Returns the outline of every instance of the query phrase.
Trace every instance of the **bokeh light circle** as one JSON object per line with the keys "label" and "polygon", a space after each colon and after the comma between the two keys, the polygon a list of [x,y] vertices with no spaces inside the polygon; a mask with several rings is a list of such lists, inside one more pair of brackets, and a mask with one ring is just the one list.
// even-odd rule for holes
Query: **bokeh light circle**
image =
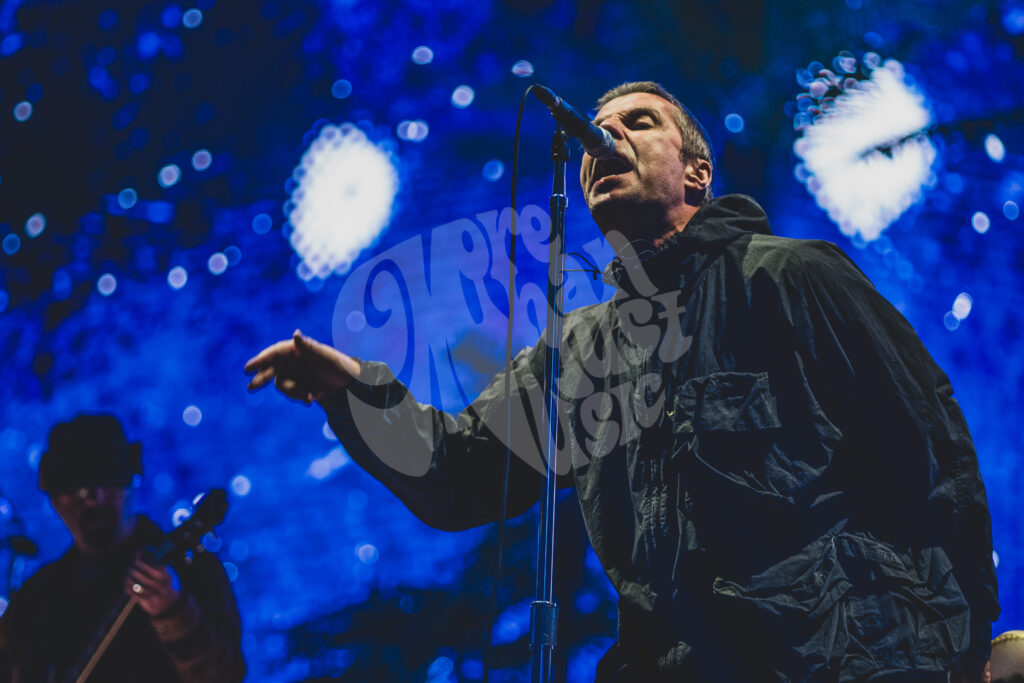
{"label": "bokeh light circle", "polygon": [[171,268],[168,274],[167,279],[168,284],[174,289],[178,290],[184,287],[188,279],[188,274],[185,268],[180,266],[176,266]]}
{"label": "bokeh light circle", "polygon": [[301,259],[298,272],[302,279],[326,278],[333,272],[343,272],[361,251],[373,243],[390,222],[393,202],[398,189],[398,174],[389,154],[371,141],[361,129],[351,124],[325,125],[307,149],[293,174],[295,185],[285,211],[292,230],[288,240]]}
{"label": "bokeh light circle", "polygon": [[98,278],[97,283],[97,289],[100,294],[104,296],[109,296],[115,292],[118,284],[115,276],[109,273],[105,273]]}

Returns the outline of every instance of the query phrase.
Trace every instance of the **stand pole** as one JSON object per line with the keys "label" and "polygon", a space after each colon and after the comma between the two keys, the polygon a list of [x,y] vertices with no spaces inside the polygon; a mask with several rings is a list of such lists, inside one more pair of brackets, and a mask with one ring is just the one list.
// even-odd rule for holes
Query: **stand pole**
{"label": "stand pole", "polygon": [[536,600],[531,603],[531,683],[551,683],[553,674],[552,662],[556,639],[558,610],[553,593],[556,469],[560,364],[560,350],[563,297],[565,219],[567,203],[565,187],[565,170],[569,155],[566,132],[559,126],[553,137],[551,157],[554,165],[553,187],[550,202],[551,225],[547,298],[545,387],[547,412],[546,468],[543,476],[540,503],[541,520],[538,533],[537,580]]}

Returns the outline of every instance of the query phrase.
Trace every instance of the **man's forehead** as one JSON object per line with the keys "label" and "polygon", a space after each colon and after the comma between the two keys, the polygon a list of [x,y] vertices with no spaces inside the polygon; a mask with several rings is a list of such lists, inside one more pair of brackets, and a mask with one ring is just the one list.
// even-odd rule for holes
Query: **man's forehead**
{"label": "man's forehead", "polygon": [[625,94],[615,98],[604,104],[598,111],[595,120],[600,120],[613,115],[636,109],[646,108],[658,111],[665,115],[671,115],[674,105],[667,100],[655,94],[643,92]]}

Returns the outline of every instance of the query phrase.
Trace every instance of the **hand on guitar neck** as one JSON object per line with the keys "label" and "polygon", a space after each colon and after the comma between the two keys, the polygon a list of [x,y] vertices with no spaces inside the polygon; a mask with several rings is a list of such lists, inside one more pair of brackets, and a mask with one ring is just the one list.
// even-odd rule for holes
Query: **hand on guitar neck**
{"label": "hand on guitar neck", "polygon": [[141,553],[137,553],[135,559],[126,576],[124,588],[127,595],[134,598],[142,610],[151,617],[157,617],[170,611],[182,598],[180,590],[180,581],[169,567],[159,566],[146,562]]}

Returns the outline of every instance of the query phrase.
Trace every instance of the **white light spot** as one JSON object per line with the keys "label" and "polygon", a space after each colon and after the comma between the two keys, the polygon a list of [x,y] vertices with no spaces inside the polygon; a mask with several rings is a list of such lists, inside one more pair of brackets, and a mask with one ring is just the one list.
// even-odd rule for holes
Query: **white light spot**
{"label": "white light spot", "polygon": [[167,281],[170,287],[176,290],[179,290],[186,285],[188,277],[187,271],[182,266],[175,266],[168,272]]}
{"label": "white light spot", "polygon": [[183,421],[189,426],[194,427],[200,423],[202,419],[202,414],[200,409],[194,405],[189,405],[184,410],[182,416]]}
{"label": "white light spot", "polygon": [[373,544],[362,544],[356,547],[356,554],[360,561],[365,564],[374,564],[379,558],[379,551]]}
{"label": "white light spot", "polygon": [[203,171],[210,167],[212,163],[212,155],[207,149],[200,149],[193,154],[191,160],[191,164],[196,171]]}
{"label": "white light spot", "polygon": [[500,160],[492,159],[485,163],[482,172],[484,178],[493,182],[501,178],[504,172],[504,164]]}
{"label": "white light spot", "polygon": [[735,113],[731,113],[725,116],[724,123],[727,130],[734,133],[738,133],[744,131],[745,123],[743,117]]}
{"label": "white light spot", "polygon": [[330,426],[328,422],[325,421],[322,427],[322,433],[325,439],[332,441],[337,441],[337,438]]}
{"label": "white light spot", "polygon": [[117,284],[116,278],[110,273],[102,274],[97,282],[97,289],[102,296],[109,296],[116,290]]}
{"label": "white light spot", "polygon": [[35,213],[26,222],[25,227],[25,231],[28,237],[33,238],[41,234],[45,228],[46,224],[46,220],[42,213]]}
{"label": "white light spot", "polygon": [[429,127],[427,123],[421,120],[404,120],[398,124],[396,131],[399,138],[414,142],[419,142],[425,139],[429,133]]}
{"label": "white light spot", "polygon": [[956,298],[951,311],[958,320],[963,320],[969,315],[972,309],[973,301],[972,297],[965,292],[961,292]]}
{"label": "white light spot", "polygon": [[186,28],[193,29],[197,27],[202,23],[203,17],[201,10],[193,8],[186,11],[182,16],[182,23]]}
{"label": "white light spot", "polygon": [[233,477],[230,484],[233,492],[238,496],[243,497],[247,496],[250,492],[252,487],[250,479],[244,475],[240,474]]}
{"label": "white light spot", "polygon": [[224,253],[220,252],[216,252],[209,257],[207,264],[209,270],[212,274],[217,275],[224,273],[228,265],[228,260]]}
{"label": "white light spot", "polygon": [[974,230],[981,234],[987,233],[991,225],[991,222],[988,216],[983,212],[976,212],[972,217],[971,223]]}
{"label": "white light spot", "polygon": [[13,109],[14,118],[19,122],[23,122],[29,119],[33,112],[33,107],[31,103],[27,101],[18,102]]}
{"label": "white light spot", "polygon": [[122,209],[127,210],[133,207],[137,202],[138,196],[135,190],[131,188],[125,188],[119,192],[117,198],[118,204]]}
{"label": "white light spot", "polygon": [[1020,214],[1020,207],[1013,201],[1006,201],[1002,207],[1003,215],[1009,220],[1016,220]]}
{"label": "white light spot", "polygon": [[340,446],[334,448],[326,455],[322,457],[314,459],[307,468],[306,475],[319,480],[325,479],[335,472],[349,463],[351,459]]}
{"label": "white light spot", "polygon": [[1006,152],[1004,144],[999,137],[994,134],[988,134],[985,138],[984,143],[986,154],[995,162],[1000,163],[1004,160]]}
{"label": "white light spot", "polygon": [[418,46],[413,51],[411,57],[412,61],[421,65],[430,63],[434,57],[433,51],[428,46]]}
{"label": "white light spot", "polygon": [[512,73],[517,76],[523,78],[533,75],[534,71],[533,65],[528,60],[518,60],[511,68]]}
{"label": "white light spot", "polygon": [[190,517],[190,509],[184,505],[180,505],[172,511],[171,518],[171,522],[173,527],[177,528],[186,520]]}
{"label": "white light spot", "polygon": [[794,145],[794,152],[802,159],[808,173],[807,186],[819,205],[846,235],[858,234],[867,242],[877,239],[883,230],[921,198],[922,191],[933,175],[932,166],[937,156],[936,149],[925,132],[933,119],[921,92],[907,80],[900,62],[891,59],[871,72],[870,80],[843,83],[843,91],[830,104],[818,102],[823,111],[806,126]]}
{"label": "white light spot", "polygon": [[959,327],[960,323],[960,319],[956,317],[953,311],[949,311],[944,315],[943,322],[946,328],[951,331],[955,331]]}
{"label": "white light spot", "polygon": [[167,188],[173,186],[180,180],[181,174],[180,168],[175,164],[169,164],[160,169],[158,176],[158,181],[162,188]]}
{"label": "white light spot", "polygon": [[346,325],[351,332],[358,333],[365,329],[367,322],[364,314],[360,311],[351,311],[346,317]]}
{"label": "white light spot", "polygon": [[302,259],[303,272],[324,280],[333,272],[344,273],[362,250],[374,243],[390,221],[393,202],[398,189],[398,174],[388,154],[370,141],[360,129],[350,123],[341,126],[325,125],[304,154],[293,176],[298,182],[289,202],[288,219],[293,229],[289,239],[292,246]]}
{"label": "white light spot", "polygon": [[994,550],[993,549],[992,558],[992,559],[994,567],[998,568],[1000,559],[998,553]]}
{"label": "white light spot", "polygon": [[461,109],[467,108],[474,100],[475,94],[474,90],[468,85],[460,85],[454,89],[451,98],[452,105]]}

